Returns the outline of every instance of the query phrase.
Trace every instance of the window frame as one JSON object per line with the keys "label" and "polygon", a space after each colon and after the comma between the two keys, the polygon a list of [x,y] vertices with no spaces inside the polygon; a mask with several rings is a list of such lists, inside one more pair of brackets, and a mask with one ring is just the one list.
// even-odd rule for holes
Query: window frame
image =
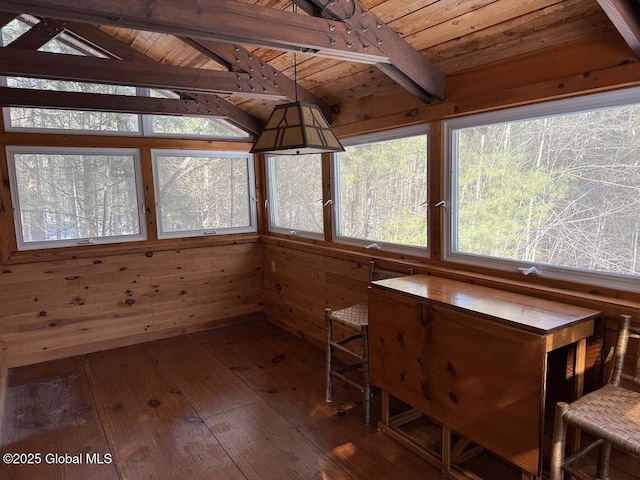
{"label": "window frame", "polygon": [[[296,229],[291,229],[279,226],[273,224],[273,219],[276,215],[277,203],[272,199],[275,199],[275,184],[273,163],[280,155],[266,153],[264,156],[266,168],[266,188],[267,194],[266,203],[268,215],[267,216],[267,228],[269,232],[274,233],[318,240],[325,240],[324,222],[325,209],[321,205],[323,222],[322,231],[318,232]],[[321,154],[318,154],[321,165],[321,177],[319,180],[322,188],[323,181],[322,176],[322,162],[324,161]],[[320,197],[320,204],[323,205],[324,199]]]}
{"label": "window frame", "polygon": [[[140,150],[135,148],[72,147],[22,146],[9,144],[6,148],[7,167],[11,184],[11,198],[17,250],[23,252],[69,247],[84,247],[92,245],[104,245],[146,241],[148,237],[141,154]],[[24,242],[23,226],[18,191],[18,180],[15,165],[15,154],[44,154],[56,155],[125,155],[133,157],[137,205],[137,210],[140,233],[129,235],[120,235],[105,237],[93,237],[73,239],[30,242]]]}
{"label": "window frame", "polygon": [[[331,154],[331,194],[332,198],[331,221],[332,228],[331,237],[333,242],[337,244],[359,247],[378,252],[388,252],[414,256],[421,258],[430,258],[430,252],[432,243],[430,226],[431,222],[429,208],[425,209],[427,225],[427,242],[425,246],[417,246],[391,243],[378,240],[366,239],[345,236],[338,233],[341,222],[340,215],[340,201],[339,194],[340,190],[339,167],[339,152]],[[427,194],[426,205],[429,206],[430,172],[430,157],[431,133],[429,124],[419,124],[409,126],[355,136],[340,140],[344,147],[363,145],[412,137],[426,135],[427,139],[426,160],[427,173],[426,178]]]}
{"label": "window frame", "polygon": [[[456,139],[458,130],[533,119],[558,116],[637,104],[640,105],[640,87],[632,88],[567,99],[556,100],[456,118],[444,121],[444,164],[442,180],[446,214],[442,216],[442,260],[458,265],[484,268],[506,272],[520,273],[524,276],[533,275],[550,279],[583,284],[591,284],[623,291],[636,291],[640,286],[640,276],[629,275],[612,272],[592,271],[571,267],[493,257],[455,251],[454,246],[456,236],[455,231],[457,223],[457,182],[458,160]],[[534,272],[529,270],[535,266]]]}
{"label": "window frame", "polygon": [[[233,234],[254,233],[258,232],[257,218],[255,176],[253,155],[247,152],[216,151],[204,150],[160,149],[151,149],[151,164],[153,177],[156,229],[158,240],[200,237],[209,237]],[[159,156],[186,157],[205,157],[241,158],[246,160],[247,170],[249,217],[249,226],[231,227],[170,232],[165,232],[163,228],[161,203],[157,193],[159,189],[159,183],[157,163]]]}

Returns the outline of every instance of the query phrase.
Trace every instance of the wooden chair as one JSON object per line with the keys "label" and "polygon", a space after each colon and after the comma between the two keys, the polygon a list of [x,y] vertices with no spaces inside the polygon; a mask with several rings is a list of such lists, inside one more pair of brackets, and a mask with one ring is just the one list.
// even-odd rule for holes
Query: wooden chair
{"label": "wooden chair", "polygon": [[[569,404],[562,402],[558,403],[556,408],[552,447],[550,474],[550,480],[563,480],[564,472],[579,479],[609,480],[609,460],[612,447],[640,457],[640,392],[622,387],[621,379],[630,382],[640,387],[640,346],[635,357],[635,371],[633,375],[623,373],[624,366],[630,332],[640,335],[640,329],[630,327],[631,318],[629,315],[621,315],[615,351],[613,374],[607,385]],[[565,446],[568,426],[573,426],[596,440],[565,458]],[[590,476],[573,464],[583,458],[592,450],[599,446],[596,477]]]}
{"label": "wooden chair", "polygon": [[[357,388],[363,392],[364,419],[367,426],[370,422],[370,404],[373,390],[369,377],[369,348],[368,325],[368,307],[366,302],[337,310],[325,309],[327,345],[326,356],[326,402],[330,403],[332,399],[332,377],[336,377]],[[377,268],[374,261],[370,261],[370,268],[369,281],[380,280],[414,274],[412,268],[404,272]],[[355,363],[333,370],[332,361],[335,349],[343,352],[354,358]],[[340,339],[333,339],[333,321],[340,324],[355,332],[351,335]],[[346,374],[357,370],[361,371],[362,377],[361,382],[347,376]],[[346,346],[346,345],[356,340],[361,340],[361,348],[360,352]]]}

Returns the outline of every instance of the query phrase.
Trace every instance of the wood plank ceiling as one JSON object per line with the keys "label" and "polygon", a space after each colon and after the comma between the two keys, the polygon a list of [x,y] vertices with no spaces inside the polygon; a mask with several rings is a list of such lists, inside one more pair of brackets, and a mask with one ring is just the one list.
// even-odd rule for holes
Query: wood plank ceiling
{"label": "wood plank ceiling", "polygon": [[[638,13],[632,0],[295,0],[297,13],[289,0],[185,0],[178,2],[164,0],[2,0],[0,24],[5,24],[18,14],[30,14],[42,21],[32,31],[0,51],[0,74],[66,78],[172,89],[183,93],[181,100],[155,105],[150,102],[136,106],[138,110],[223,115],[255,133],[278,101],[298,99],[318,103],[328,114],[330,107],[355,98],[367,97],[400,85],[426,103],[446,98],[446,76],[604,33],[620,34],[638,55]],[[117,68],[101,59],[52,59],[34,50],[64,29],[88,41],[111,57],[121,61]],[[48,105],[56,102],[85,105],[83,98],[32,96],[30,101]],[[0,92],[0,102],[18,102],[15,92]],[[193,106],[206,105],[206,111]]]}

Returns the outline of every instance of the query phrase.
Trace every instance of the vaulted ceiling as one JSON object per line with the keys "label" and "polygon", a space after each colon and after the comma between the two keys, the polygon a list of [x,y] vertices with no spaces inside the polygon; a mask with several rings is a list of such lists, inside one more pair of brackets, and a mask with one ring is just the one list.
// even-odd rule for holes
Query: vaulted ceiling
{"label": "vaulted ceiling", "polygon": [[[0,99],[1,104],[66,105],[75,108],[95,108],[176,114],[216,115],[226,117],[250,132],[257,133],[276,102],[298,98],[319,104],[328,115],[332,107],[355,98],[367,97],[399,86],[425,103],[436,103],[446,98],[447,76],[541,50],[603,34],[621,35],[637,57],[640,52],[637,1],[620,0],[294,0],[296,12],[290,1],[272,0],[82,0],[4,0],[0,6],[0,26],[8,23],[19,14],[28,14],[34,27],[0,51],[0,74],[67,79],[162,88],[182,93],[179,99],[124,99],[90,96],[83,94],[22,93],[2,88]],[[36,52],[39,47],[63,31],[90,44],[106,58],[81,58]]]}

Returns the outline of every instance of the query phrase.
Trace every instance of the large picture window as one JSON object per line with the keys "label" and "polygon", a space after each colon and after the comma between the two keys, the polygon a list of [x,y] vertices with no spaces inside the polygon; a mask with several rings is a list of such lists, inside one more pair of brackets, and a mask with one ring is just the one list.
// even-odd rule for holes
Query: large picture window
{"label": "large picture window", "polygon": [[427,135],[422,126],[419,132],[413,129],[387,133],[384,137],[379,135],[346,141],[345,152],[336,155],[335,166],[335,196],[336,236],[338,241],[364,245],[370,248],[393,248],[410,247],[427,249]]}
{"label": "large picture window", "polygon": [[271,231],[280,231],[297,235],[319,235],[323,233],[322,171],[321,154],[310,154],[308,155],[276,155],[267,157],[269,213],[269,226]]}
{"label": "large picture window", "polygon": [[451,260],[511,269],[518,268],[525,273],[579,279],[589,273],[604,273],[637,277],[640,273],[640,143],[640,90],[620,92],[466,118],[448,122],[447,129],[449,137],[452,162],[449,256]]}
{"label": "large picture window", "polygon": [[22,250],[42,248],[139,240],[146,239],[139,156],[138,150],[17,147],[7,147],[9,167],[12,180],[18,248]]}
{"label": "large picture window", "polygon": [[153,154],[153,164],[155,187],[158,233],[160,238],[165,238],[250,232],[257,231],[255,209],[253,163],[250,155],[225,152],[192,152],[155,150]]}

